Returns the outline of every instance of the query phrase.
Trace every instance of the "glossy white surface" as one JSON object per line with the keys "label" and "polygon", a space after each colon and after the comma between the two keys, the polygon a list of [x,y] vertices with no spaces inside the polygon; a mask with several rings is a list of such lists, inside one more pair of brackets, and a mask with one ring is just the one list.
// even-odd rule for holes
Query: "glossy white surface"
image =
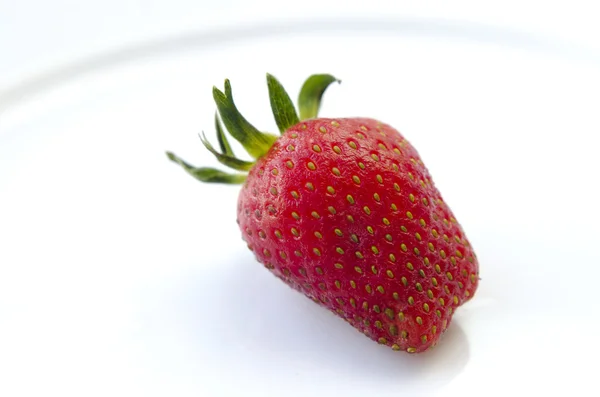
{"label": "glossy white surface", "polygon": [[[0,396],[62,395],[227,396],[425,395],[474,396],[532,392],[587,392],[595,386],[594,366],[587,362],[600,353],[595,282],[600,275],[595,200],[600,192],[597,184],[600,93],[600,57],[593,51],[494,27],[397,19],[394,15],[381,19],[305,23],[238,28],[217,33],[191,33],[182,39],[143,46],[132,52],[109,51],[22,86],[29,91],[0,91]],[[163,151],[172,150],[195,164],[217,165],[202,148],[196,134],[203,129],[213,135],[211,87],[229,76],[239,108],[259,128],[276,130],[269,112],[264,72],[274,73],[295,97],[302,80],[312,72],[332,72],[344,82],[327,90],[322,116],[370,116],[394,125],[417,147],[441,191],[462,223],[480,258],[482,282],[474,300],[459,310],[449,332],[436,350],[417,356],[395,353],[379,346],[284,285],[255,263],[239,236],[235,221],[236,187],[200,185],[167,160]]]}

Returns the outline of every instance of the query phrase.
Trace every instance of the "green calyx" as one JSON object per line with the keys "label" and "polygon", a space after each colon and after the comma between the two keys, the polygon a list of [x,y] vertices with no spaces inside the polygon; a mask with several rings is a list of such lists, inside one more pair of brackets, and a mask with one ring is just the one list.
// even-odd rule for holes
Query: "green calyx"
{"label": "green calyx", "polygon": [[[204,167],[198,168],[191,165],[181,159],[171,152],[167,152],[168,158],[178,164],[191,175],[200,181],[210,183],[242,184],[247,176],[246,172],[250,170],[257,160],[266,154],[277,139],[277,135],[261,132],[245,119],[235,105],[229,80],[225,80],[224,92],[213,86],[213,95],[218,111],[215,115],[215,128],[220,151],[216,150],[205,137],[204,133],[200,134],[200,139],[205,148],[222,164],[232,169],[240,172],[230,174],[217,169]],[[323,94],[330,84],[339,80],[329,74],[318,74],[310,76],[303,85],[298,98],[299,116],[293,103],[286,91],[276,78],[267,73],[267,82],[271,107],[280,134],[284,133],[289,128],[303,120],[317,117]],[[246,151],[256,161],[245,161],[236,157],[229,143],[226,132],[241,144]]]}

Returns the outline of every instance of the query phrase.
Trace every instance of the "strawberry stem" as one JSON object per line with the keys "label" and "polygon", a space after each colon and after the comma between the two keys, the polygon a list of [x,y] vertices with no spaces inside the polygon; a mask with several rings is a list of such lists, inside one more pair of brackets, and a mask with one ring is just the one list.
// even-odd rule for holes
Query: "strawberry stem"
{"label": "strawberry stem", "polygon": [[246,175],[240,174],[229,174],[216,169],[204,167],[198,168],[187,163],[172,153],[167,151],[168,158],[178,164],[192,176],[202,182],[211,183],[236,184],[242,184],[246,179]]}
{"label": "strawberry stem", "polygon": [[248,171],[254,164],[253,162],[249,162],[242,160],[238,159],[238,158],[217,152],[206,138],[203,132],[200,136],[201,141],[206,149],[213,154],[220,163],[229,167],[236,170],[243,171]]}
{"label": "strawberry stem", "polygon": [[229,80],[225,80],[225,92],[223,93],[215,87],[213,89],[213,96],[224,124],[229,132],[246,150],[251,156],[257,159],[266,154],[274,142],[276,141],[277,137],[272,135],[263,133],[259,131],[243,117],[237,108],[233,100],[231,86]]}
{"label": "strawberry stem", "polygon": [[281,134],[283,134],[286,130],[300,121],[297,114],[293,103],[284,88],[275,77],[270,74],[267,74],[267,82],[271,107],[277,125]]}
{"label": "strawberry stem", "polygon": [[215,113],[215,128],[217,133],[217,137],[220,148],[223,154],[231,157],[235,157],[234,153],[229,143],[218,116],[218,113]]}
{"label": "strawberry stem", "polygon": [[301,120],[316,118],[320,108],[322,96],[329,85],[335,82],[341,83],[342,82],[330,74],[316,74],[310,76],[303,85],[300,92],[298,100],[300,115]]}

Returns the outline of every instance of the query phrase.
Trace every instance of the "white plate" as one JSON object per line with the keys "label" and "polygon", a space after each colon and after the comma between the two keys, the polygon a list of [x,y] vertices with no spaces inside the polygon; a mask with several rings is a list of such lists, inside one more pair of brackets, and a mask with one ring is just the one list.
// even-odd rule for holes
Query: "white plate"
{"label": "white plate", "polygon": [[[282,29],[254,27],[196,36],[111,54],[105,54],[0,94],[0,396],[48,395],[77,396],[135,395],[154,396],[389,396],[428,394],[475,396],[531,391],[585,391],[596,385],[594,366],[586,362],[599,355],[596,281],[600,275],[600,254],[596,247],[599,221],[597,172],[600,95],[599,56],[493,28],[386,21],[298,24]],[[196,138],[200,130],[213,134],[211,87],[230,77],[236,100],[243,113],[259,128],[275,130],[266,95],[265,72],[273,72],[295,97],[303,78],[314,72],[331,72],[344,81],[327,91],[322,116],[366,116],[380,119],[400,129],[420,152],[435,181],[463,225],[480,259],[482,282],[474,299],[458,311],[450,329],[436,350],[414,357],[378,346],[329,313],[280,283],[258,264],[242,242],[235,221],[237,187],[209,186],[196,182],[164,157],[165,150],[172,150],[195,164],[217,165]]]}

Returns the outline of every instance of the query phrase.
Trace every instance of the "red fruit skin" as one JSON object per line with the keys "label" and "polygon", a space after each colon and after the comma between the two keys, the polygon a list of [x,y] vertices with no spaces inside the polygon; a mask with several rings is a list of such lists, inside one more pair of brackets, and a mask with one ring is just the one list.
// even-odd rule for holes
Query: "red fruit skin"
{"label": "red fruit skin", "polygon": [[238,199],[238,221],[243,237],[259,262],[287,284],[344,319],[361,332],[381,344],[412,353],[423,352],[436,344],[450,323],[455,309],[475,295],[479,278],[478,260],[461,227],[439,193],[417,152],[400,133],[388,125],[366,118],[338,119],[321,118],[302,122],[288,129],[250,171]]}

